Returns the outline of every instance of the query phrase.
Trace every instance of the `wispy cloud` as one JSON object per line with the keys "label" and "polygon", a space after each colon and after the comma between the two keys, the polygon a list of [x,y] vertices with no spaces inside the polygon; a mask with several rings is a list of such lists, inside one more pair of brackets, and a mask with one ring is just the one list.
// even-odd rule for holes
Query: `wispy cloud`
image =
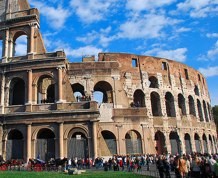
{"label": "wispy cloud", "polygon": [[212,61],[217,59],[218,55],[218,40],[217,40],[213,47],[209,50],[208,50],[206,54],[202,55],[198,58],[198,60],[207,61],[212,60]]}
{"label": "wispy cloud", "polygon": [[218,33],[208,33],[205,35],[209,38],[218,38]]}
{"label": "wispy cloud", "polygon": [[176,1],[177,0],[163,0],[159,1],[155,0],[128,0],[126,4],[126,8],[130,10],[137,11],[149,10],[161,7],[172,4],[172,3]]}
{"label": "wispy cloud", "polygon": [[180,2],[182,3],[177,4],[178,11],[181,11],[188,12],[191,17],[195,18],[199,18],[206,17],[210,15],[217,15],[218,11],[218,1],[216,0],[187,0],[184,2]]}
{"label": "wispy cloud", "polygon": [[197,69],[206,77],[209,77],[218,76],[218,66],[212,66],[214,67],[201,68]]}
{"label": "wispy cloud", "polygon": [[159,57],[164,58],[165,58],[178,61],[180,62],[184,62],[186,59],[187,48],[180,48],[172,50],[164,50],[160,48],[155,48],[151,50],[145,52],[145,55],[150,55]]}
{"label": "wispy cloud", "polygon": [[71,7],[75,10],[76,15],[80,18],[81,21],[88,24],[102,20],[107,16],[110,11],[112,11],[112,7],[117,0],[71,0],[70,3]]}
{"label": "wispy cloud", "polygon": [[71,13],[68,9],[64,8],[59,4],[56,6],[58,7],[50,6],[47,4],[46,5],[46,1],[44,1],[30,0],[30,4],[35,7],[37,7],[42,15],[46,17],[48,25],[56,29],[56,30],[64,27],[65,23],[67,19],[71,14]]}

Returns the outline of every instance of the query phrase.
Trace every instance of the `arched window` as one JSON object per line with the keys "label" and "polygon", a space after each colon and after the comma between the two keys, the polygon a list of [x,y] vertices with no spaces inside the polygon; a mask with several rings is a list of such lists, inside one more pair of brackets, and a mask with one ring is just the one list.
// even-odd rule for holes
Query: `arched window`
{"label": "arched window", "polygon": [[196,84],[194,89],[195,95],[199,96],[199,90],[197,85]]}
{"label": "arched window", "polygon": [[167,152],[166,147],[165,138],[164,134],[160,131],[157,131],[155,134],[155,138],[156,144],[155,148],[158,154],[163,154]]}
{"label": "arched window", "polygon": [[143,91],[138,89],[138,90],[135,91],[133,97],[134,97],[133,102],[134,107],[145,107],[145,93],[144,95]]}
{"label": "arched window", "polygon": [[160,97],[158,93],[156,92],[152,92],[150,95],[151,100],[151,104],[152,114],[154,116],[162,116],[161,108]]}
{"label": "arched window", "polygon": [[175,109],[174,100],[173,95],[169,92],[167,92],[165,96],[165,101],[167,116],[170,117],[175,117],[176,116]]}
{"label": "arched window", "polygon": [[182,115],[186,115],[186,111],[185,100],[184,96],[181,94],[179,94],[178,97],[178,104],[180,111],[180,112]]}
{"label": "arched window", "polygon": [[190,135],[187,133],[186,133],[184,138],[185,142],[186,154],[191,154],[192,153],[191,140]]}
{"label": "arched window", "polygon": [[1,35],[0,37],[0,59],[2,59],[3,51],[3,41]]}
{"label": "arched window", "polygon": [[44,75],[40,77],[37,84],[37,100],[38,104],[43,103],[54,103],[55,101],[55,83],[52,77],[47,75]]}
{"label": "arched window", "polygon": [[201,153],[201,144],[199,135],[196,133],[195,132],[194,138],[195,142],[196,150],[197,153]]}
{"label": "arched window", "polygon": [[117,148],[116,139],[115,135],[112,132],[105,130],[101,132],[102,138],[102,140],[100,140],[102,146],[103,144],[106,149],[101,149],[101,151],[104,152],[100,155],[105,156],[110,156],[116,154],[117,154]]}
{"label": "arched window", "polygon": [[180,154],[181,154],[181,141],[177,132],[171,132],[169,136],[170,141],[171,145],[171,152],[173,155]]}
{"label": "arched window", "polygon": [[211,107],[209,103],[207,103],[208,113],[209,120],[212,120],[211,115]]}
{"label": "arched window", "polygon": [[208,115],[207,108],[205,101],[203,101],[203,105],[205,118],[206,122],[210,122],[209,121]]}
{"label": "arched window", "polygon": [[205,134],[203,134],[202,139],[203,139],[204,153],[208,153],[208,144],[207,139]]}
{"label": "arched window", "polygon": [[71,86],[75,99],[76,97],[77,102],[80,101],[84,100],[82,99],[86,97],[85,95],[84,86],[78,83],[74,83],[76,84],[72,84]]}
{"label": "arched window", "polygon": [[201,104],[199,100],[197,100],[198,113],[200,120],[200,121],[204,121],[202,110],[202,108]]}
{"label": "arched window", "polygon": [[13,78],[10,84],[9,101],[9,105],[24,105],[25,103],[25,83],[22,79],[18,78],[14,78],[14,80]]}
{"label": "arched window", "polygon": [[141,154],[142,152],[142,147],[141,136],[139,132],[134,130],[131,130],[127,132],[125,136],[126,144],[126,153],[129,154]]}
{"label": "arched window", "polygon": [[17,37],[14,41],[14,47],[13,56],[23,56],[27,54],[27,36],[24,34],[20,32],[19,35],[21,35]]}
{"label": "arched window", "polygon": [[97,91],[102,93],[103,95],[103,97],[102,102],[107,103],[113,103],[113,91],[112,87],[108,82],[104,81],[99,81],[94,87],[94,92],[96,92]]}
{"label": "arched window", "polygon": [[149,81],[150,83],[149,88],[158,88],[159,87],[158,80],[156,77],[152,76],[150,78],[149,76]]}
{"label": "arched window", "polygon": [[190,96],[188,97],[189,105],[189,114],[195,116],[196,116],[195,107],[194,101],[192,96]]}

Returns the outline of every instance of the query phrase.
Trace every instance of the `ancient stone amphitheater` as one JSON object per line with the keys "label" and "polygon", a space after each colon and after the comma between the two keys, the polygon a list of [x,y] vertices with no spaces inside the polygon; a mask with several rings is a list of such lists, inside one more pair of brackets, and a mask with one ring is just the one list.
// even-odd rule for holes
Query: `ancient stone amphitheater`
{"label": "ancient stone amphitheater", "polygon": [[[26,159],[39,157],[44,160],[51,158],[76,157],[87,158],[85,157],[109,156],[116,154],[138,154],[155,153],[162,154],[168,152],[174,154],[197,152],[206,153],[217,153],[217,138],[216,129],[211,112],[210,99],[205,78],[196,70],[176,61],[160,58],[130,54],[114,53],[100,53],[97,60],[93,57],[84,57],[81,63],[70,63],[62,50],[47,54],[39,29],[39,13],[37,9],[31,8],[26,0],[0,0],[0,39],[3,44],[2,57],[0,65],[0,84],[1,88],[0,101],[0,154],[6,159]],[[27,54],[23,56],[15,56],[14,51],[15,42],[22,35],[27,36]]]}

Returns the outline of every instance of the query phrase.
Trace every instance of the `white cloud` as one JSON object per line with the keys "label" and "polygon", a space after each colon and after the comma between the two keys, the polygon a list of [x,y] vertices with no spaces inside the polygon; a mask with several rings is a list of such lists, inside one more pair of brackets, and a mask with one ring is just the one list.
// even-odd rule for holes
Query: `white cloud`
{"label": "white cloud", "polygon": [[191,31],[191,28],[188,28],[182,27],[178,29],[177,28],[176,32],[179,33]]}
{"label": "white cloud", "polygon": [[69,10],[65,8],[64,8],[59,5],[56,7],[52,7],[46,4],[46,2],[43,2],[43,3],[36,0],[30,0],[30,4],[38,8],[41,14],[46,17],[47,20],[49,25],[54,28],[57,29],[63,28],[64,25],[67,19],[70,15],[71,14]]}
{"label": "white cloud", "polygon": [[164,50],[160,48],[155,48],[151,50],[145,52],[145,55],[150,55],[158,57],[165,58],[178,61],[180,62],[184,62],[186,60],[186,56],[187,48],[180,48],[173,50]]}
{"label": "white cloud", "polygon": [[218,40],[217,40],[213,47],[209,50],[207,52],[205,55],[201,55],[198,60],[206,61],[210,60],[214,60],[217,59],[218,55]]}
{"label": "white cloud", "polygon": [[164,35],[162,30],[166,27],[170,25],[174,25],[179,22],[179,21],[168,18],[162,15],[148,14],[143,17],[135,19],[132,19],[128,21],[123,24],[121,24],[120,29],[121,32],[117,35],[121,38],[127,38],[131,39],[142,38],[156,38],[160,37]]}
{"label": "white cloud", "polygon": [[161,7],[172,4],[172,3],[176,1],[174,0],[163,0],[159,1],[155,0],[128,0],[126,4],[126,8],[134,11],[140,11],[153,9]]}
{"label": "white cloud", "polygon": [[218,76],[218,66],[215,66],[211,67],[205,68],[201,68],[197,69],[206,77],[209,77]]}
{"label": "white cloud", "polygon": [[84,56],[95,55],[97,57],[99,52],[103,52],[101,51],[103,50],[94,46],[83,46],[85,47],[80,47],[76,49],[69,48],[69,47],[64,49],[65,52],[67,56],[70,56],[76,58],[82,57],[81,58]]}
{"label": "white cloud", "polygon": [[217,7],[218,5],[218,1],[216,0],[185,0],[187,1],[177,4],[177,7],[179,11],[189,12],[190,16],[194,18],[198,18],[207,17],[207,16],[212,14],[216,14],[218,13],[218,9]]}
{"label": "white cloud", "polygon": [[218,38],[218,33],[208,33],[205,35],[209,38]]}
{"label": "white cloud", "polygon": [[27,36],[25,35],[20,36],[18,39],[17,37],[15,48],[15,56],[23,56],[27,54]]}
{"label": "white cloud", "polygon": [[112,11],[112,7],[114,3],[117,0],[71,0],[70,3],[71,7],[76,10],[75,11],[80,20],[85,23],[90,23],[94,22],[99,21],[105,18],[109,11]]}

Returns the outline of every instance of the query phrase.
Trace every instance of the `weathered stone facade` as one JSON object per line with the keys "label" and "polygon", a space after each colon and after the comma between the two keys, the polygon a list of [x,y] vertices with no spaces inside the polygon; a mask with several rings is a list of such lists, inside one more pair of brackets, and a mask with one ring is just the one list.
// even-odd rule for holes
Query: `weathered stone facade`
{"label": "weathered stone facade", "polygon": [[[39,29],[38,9],[30,9],[27,1],[12,0],[17,4],[10,9],[7,5],[10,1],[3,0],[0,5],[0,38],[3,42],[2,60],[0,66],[0,83],[1,89],[0,102],[0,154],[6,159],[24,159],[40,157],[42,159],[69,157],[87,157],[108,156],[115,154],[128,154],[157,153],[161,154],[166,152],[177,153],[185,152],[189,153],[195,151],[213,153],[217,152],[217,145],[216,128],[211,113],[210,99],[205,78],[197,71],[181,63],[165,59],[139,55],[116,53],[100,53],[97,61],[92,57],[85,57],[81,63],[69,63],[63,51],[59,51],[47,54]],[[14,56],[14,44],[21,35],[27,35],[27,54],[23,56]],[[95,92],[103,93],[103,103],[94,102]],[[79,93],[84,97],[76,98],[74,93]]]}

